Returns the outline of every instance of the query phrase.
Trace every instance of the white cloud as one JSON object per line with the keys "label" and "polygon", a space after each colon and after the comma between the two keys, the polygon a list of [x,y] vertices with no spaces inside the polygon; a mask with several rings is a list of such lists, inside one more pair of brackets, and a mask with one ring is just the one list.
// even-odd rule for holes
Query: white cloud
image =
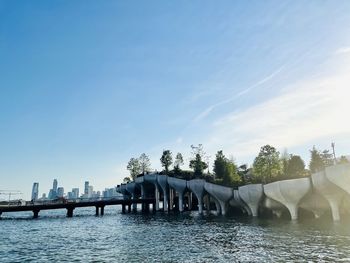
{"label": "white cloud", "polygon": [[258,87],[259,87],[266,83],[272,79],[282,71],[284,67],[284,65],[283,65],[269,75],[258,81],[252,85],[236,94],[233,96],[227,99],[214,104],[208,107],[194,118],[193,122],[197,122],[203,119],[209,115],[214,109],[220,106],[224,105],[233,101]]}
{"label": "white cloud", "polygon": [[339,54],[350,53],[350,47],[341,47],[343,48],[338,48],[340,49],[336,50],[335,54]]}
{"label": "white cloud", "polygon": [[322,69],[323,76],[319,74],[291,85],[287,85],[283,93],[258,105],[255,105],[243,111],[231,113],[217,120],[213,125],[213,130],[207,140],[209,148],[213,150],[219,145],[222,145],[224,150],[237,156],[246,156],[255,155],[263,144],[271,144],[279,148],[290,147],[306,144],[318,138],[323,138],[329,136],[335,136],[346,133],[350,135],[350,122],[347,117],[350,105],[350,59],[348,59],[346,64],[334,64],[333,61],[326,63],[327,69]]}

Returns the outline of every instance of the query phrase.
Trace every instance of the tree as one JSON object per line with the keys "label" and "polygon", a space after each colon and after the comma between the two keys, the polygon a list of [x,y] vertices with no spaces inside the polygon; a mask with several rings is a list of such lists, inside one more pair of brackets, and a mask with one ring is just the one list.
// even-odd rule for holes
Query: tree
{"label": "tree", "polygon": [[170,150],[163,150],[163,153],[160,159],[161,163],[161,165],[165,168],[165,172],[168,173],[169,169],[169,167],[173,162],[172,158],[172,154]]}
{"label": "tree", "polygon": [[150,167],[151,165],[149,157],[144,153],[142,153],[139,158],[139,161],[142,174],[144,174],[150,171]]}
{"label": "tree", "polygon": [[290,155],[290,158],[289,158],[285,176],[286,176],[289,178],[302,177],[306,175],[307,174],[305,170],[305,164],[301,157],[297,155]]}
{"label": "tree", "polygon": [[131,181],[130,177],[126,177],[123,179],[123,183],[127,183]]}
{"label": "tree", "polygon": [[278,176],[280,174],[281,170],[281,165],[279,157],[279,152],[273,147],[269,145],[264,145],[266,146],[261,147],[260,151],[257,157],[255,158],[253,166],[254,175],[264,183],[270,182],[273,178]]}
{"label": "tree", "polygon": [[282,172],[284,176],[288,176],[288,165],[291,157],[290,153],[289,155],[287,150],[286,148],[282,154],[281,153],[281,158]]}
{"label": "tree", "polygon": [[214,166],[213,170],[216,179],[223,179],[225,175],[226,171],[226,166],[227,160],[222,150],[221,150],[217,152],[215,161],[214,162]]}
{"label": "tree", "polygon": [[326,167],[331,166],[335,163],[334,162],[333,156],[330,152],[329,154],[329,150],[325,150],[321,152],[315,148],[315,146],[314,145],[312,150],[310,150],[311,155],[311,159],[309,164],[309,168],[312,174],[320,171],[323,171]]}
{"label": "tree", "polygon": [[313,173],[315,173],[324,170],[324,165],[323,160],[321,156],[321,154],[319,150],[318,151],[314,145],[311,151],[310,149],[310,151],[311,157],[309,165],[310,172]]}
{"label": "tree", "polygon": [[203,161],[204,158],[208,158],[203,150],[203,148],[202,144],[197,145],[199,146],[195,146],[191,145],[192,151],[192,160],[190,160],[190,165],[189,163],[190,168],[194,170],[194,176],[197,178],[199,178],[203,176],[203,171],[208,167],[207,163]]}
{"label": "tree", "polygon": [[347,160],[346,156],[341,156],[339,160],[338,159],[338,164],[346,164],[350,163],[348,159]]}
{"label": "tree", "polygon": [[181,172],[181,168],[180,167],[184,164],[183,157],[181,153],[177,153],[176,157],[175,158],[174,167],[174,171],[175,173],[179,173]]}
{"label": "tree", "polygon": [[128,171],[129,169],[130,175],[133,181],[136,177],[136,176],[140,174],[142,170],[141,169],[141,168],[139,160],[135,158],[131,158],[128,163],[127,167]]}

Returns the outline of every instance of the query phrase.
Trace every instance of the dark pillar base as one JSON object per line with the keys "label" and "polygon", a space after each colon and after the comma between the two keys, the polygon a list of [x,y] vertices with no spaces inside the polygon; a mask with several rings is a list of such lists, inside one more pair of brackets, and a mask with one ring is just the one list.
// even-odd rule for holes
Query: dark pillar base
{"label": "dark pillar base", "polygon": [[153,202],[152,205],[152,210],[154,214],[156,211],[156,202]]}
{"label": "dark pillar base", "polygon": [[74,208],[67,208],[67,217],[71,218],[72,216],[73,218],[73,212]]}
{"label": "dark pillar base", "polygon": [[124,215],[126,211],[126,207],[125,204],[122,204],[122,212]]}
{"label": "dark pillar base", "polygon": [[96,211],[95,215],[98,216],[99,216],[99,208],[100,207],[96,206]]}
{"label": "dark pillar base", "polygon": [[33,210],[33,217],[34,219],[38,218],[39,212],[39,210]]}
{"label": "dark pillar base", "polygon": [[128,213],[132,212],[131,211],[131,204],[128,204]]}
{"label": "dark pillar base", "polygon": [[101,209],[101,216],[105,215],[104,214],[104,206],[101,206],[100,211]]}

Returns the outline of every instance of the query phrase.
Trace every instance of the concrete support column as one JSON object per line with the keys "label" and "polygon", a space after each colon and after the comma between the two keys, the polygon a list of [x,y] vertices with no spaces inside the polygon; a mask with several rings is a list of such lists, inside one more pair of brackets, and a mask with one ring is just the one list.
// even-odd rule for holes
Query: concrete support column
{"label": "concrete support column", "polygon": [[[132,205],[132,209],[134,213],[135,212],[137,211],[137,203],[134,202]],[[136,200],[136,195],[134,192],[132,195],[132,200]]]}
{"label": "concrete support column", "polygon": [[36,218],[34,219],[38,218],[39,212],[41,210],[33,210],[33,218]]}
{"label": "concrete support column", "polygon": [[203,198],[199,198],[198,201],[198,210],[199,214],[202,214],[203,212]]}
{"label": "concrete support column", "polygon": [[129,203],[128,206],[128,213],[131,213],[131,203]]}
{"label": "concrete support column", "polygon": [[156,198],[155,209],[157,211],[159,211],[159,203],[160,195],[158,186],[156,184],[155,189],[155,200]]}
{"label": "concrete support column", "polygon": [[216,208],[217,215],[220,215],[221,213],[221,208],[220,204],[216,198],[214,198],[214,200]]}
{"label": "concrete support column", "polygon": [[73,212],[74,208],[67,208],[67,217],[73,217]]}
{"label": "concrete support column", "polygon": [[96,206],[96,211],[95,215],[98,216],[99,216],[99,208],[100,207]]}
{"label": "concrete support column", "polygon": [[125,214],[126,210],[126,205],[124,204],[122,204],[122,213]]}
{"label": "concrete support column", "polygon": [[100,208],[101,216],[105,215],[104,214],[104,206],[101,206]]}
{"label": "concrete support column", "polygon": [[173,211],[171,210],[173,210],[174,200],[174,191],[173,189],[169,189],[169,195],[170,199],[169,204],[169,210]]}
{"label": "concrete support column", "polygon": [[192,192],[190,192],[188,198],[188,204],[189,210],[192,210]]}
{"label": "concrete support column", "polygon": [[210,197],[211,196],[207,195],[205,197],[205,206],[208,213],[210,213]]}
{"label": "concrete support column", "polygon": [[336,200],[330,199],[328,200],[331,208],[332,215],[333,221],[339,221],[340,219],[339,207],[338,203],[340,203]]}
{"label": "concrete support column", "polygon": [[168,192],[166,191],[164,191],[163,198],[163,208],[164,212],[167,212],[169,208],[168,201]]}
{"label": "concrete support column", "polygon": [[184,211],[184,203],[183,205],[184,194],[183,193],[179,193],[179,198],[178,202],[179,206],[179,211],[182,212]]}

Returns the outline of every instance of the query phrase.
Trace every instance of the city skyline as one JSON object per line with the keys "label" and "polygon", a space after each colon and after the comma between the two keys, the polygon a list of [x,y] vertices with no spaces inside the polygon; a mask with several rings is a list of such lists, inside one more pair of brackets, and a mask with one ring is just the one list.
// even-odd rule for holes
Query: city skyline
{"label": "city skyline", "polygon": [[8,1],[0,4],[0,88],[0,120],[4,128],[0,130],[0,175],[3,189],[21,190],[29,200],[33,182],[40,182],[40,189],[50,189],[54,178],[59,178],[67,190],[83,184],[85,180],[92,182],[97,189],[119,184],[128,173],[126,167],[129,159],[144,153],[150,156],[153,169],[162,170],[159,160],[163,149],[169,149],[175,154],[180,151],[184,156],[187,169],[192,144],[203,144],[212,164],[216,151],[221,150],[228,156],[234,156],[238,164],[252,163],[262,145],[271,144],[281,152],[286,148],[291,153],[298,154],[307,162],[309,158],[309,151],[314,145],[320,149],[331,149],[331,143],[335,142],[337,156],[350,154],[350,126],[344,115],[348,111],[350,55],[350,3],[346,1],[320,3],[312,0],[307,4],[290,1],[249,4],[229,1],[214,2],[144,3],[137,5],[108,1],[102,2],[52,2],[44,1],[21,3]]}

